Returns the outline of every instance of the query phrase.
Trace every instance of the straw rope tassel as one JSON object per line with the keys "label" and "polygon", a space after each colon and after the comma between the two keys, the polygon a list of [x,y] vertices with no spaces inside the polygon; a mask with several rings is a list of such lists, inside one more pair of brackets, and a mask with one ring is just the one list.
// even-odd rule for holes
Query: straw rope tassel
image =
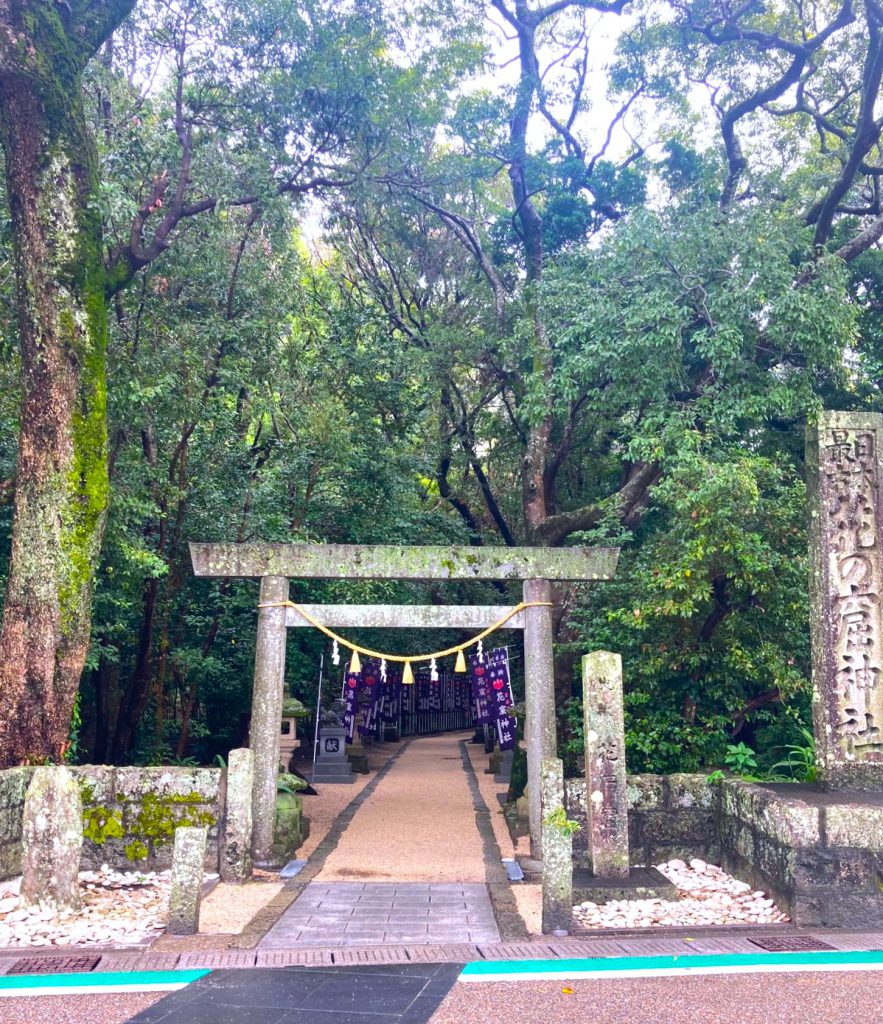
{"label": "straw rope tassel", "polygon": [[467,669],[464,653],[462,649],[457,650],[457,656],[454,669],[454,673],[465,674]]}
{"label": "straw rope tassel", "polygon": [[353,649],[353,652],[350,664],[350,674],[357,674],[361,672],[361,665],[358,651]]}
{"label": "straw rope tassel", "polygon": [[402,678],[402,685],[412,685],[414,682],[414,678],[410,661],[406,661],[404,666]]}

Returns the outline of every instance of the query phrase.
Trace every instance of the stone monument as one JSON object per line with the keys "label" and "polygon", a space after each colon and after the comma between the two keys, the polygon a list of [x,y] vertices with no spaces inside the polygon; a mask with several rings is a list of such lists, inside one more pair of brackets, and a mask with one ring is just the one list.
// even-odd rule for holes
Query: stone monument
{"label": "stone monument", "polygon": [[565,813],[563,763],[559,758],[549,758],[542,761],[541,787],[543,818],[542,838],[543,860],[542,885],[542,930],[544,934],[567,935],[572,928],[573,910],[573,852],[572,833]]}
{"label": "stone monument", "polygon": [[582,661],[583,679],[586,796],[589,852],[593,875],[597,878],[629,878],[629,849],[622,674],[621,656],[610,652],[598,651],[584,656]]}
{"label": "stone monument", "polygon": [[320,721],[319,746],[311,783],[350,784],[356,781],[346,751],[346,730],[341,722],[339,710],[336,706],[323,713]]}
{"label": "stone monument", "polygon": [[825,789],[883,790],[883,681],[880,677],[883,652],[881,529],[883,525],[881,506],[881,452],[883,448],[883,415],[872,413],[824,412],[807,431],[807,456],[810,527],[811,578],[810,583],[813,678],[813,713],[819,783]]}
{"label": "stone monument", "polygon": [[22,907],[40,905],[56,911],[75,910],[80,907],[79,872],[83,835],[81,798],[78,785],[66,767],[37,767],[26,792],[22,825],[22,875],[20,898]]}
{"label": "stone monument", "polygon": [[600,651],[583,656],[583,683],[587,842],[591,870],[576,868],[573,878],[574,901],[604,903],[618,899],[679,899],[677,888],[652,865],[630,866],[630,855],[623,699],[622,661],[618,654]]}
{"label": "stone monument", "polygon": [[252,877],[251,849],[253,825],[252,814],[252,796],[254,769],[254,758],[251,750],[247,748],[237,748],[229,752],[226,780],[225,818],[220,847],[220,873],[222,881],[241,885]]}
{"label": "stone monument", "polygon": [[171,885],[167,931],[173,935],[189,935],[198,933],[208,830],[204,827],[192,827],[186,826],[175,829],[171,874]]}

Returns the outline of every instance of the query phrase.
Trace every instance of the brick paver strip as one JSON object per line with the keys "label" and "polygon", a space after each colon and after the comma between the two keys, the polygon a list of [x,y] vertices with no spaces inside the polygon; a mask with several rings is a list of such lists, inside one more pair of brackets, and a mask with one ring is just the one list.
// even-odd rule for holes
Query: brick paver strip
{"label": "brick paver strip", "polygon": [[142,958],[143,954],[106,954],[101,957],[100,963],[94,968],[95,972],[106,972],[111,971],[116,972],[131,971],[136,969]]}
{"label": "brick paver strip", "polygon": [[590,942],[566,941],[557,940],[547,944],[555,956],[562,958],[622,956],[623,952],[619,943],[613,940],[597,940]]}
{"label": "brick paver strip", "polygon": [[176,953],[144,953],[138,960],[133,970],[141,971],[170,970],[176,968],[180,954]]}
{"label": "brick paver strip", "polygon": [[453,962],[466,962],[481,958],[477,946],[470,944],[462,944],[448,945],[442,944],[427,946],[415,946],[408,949],[408,958],[411,962],[420,963]]}
{"label": "brick paver strip", "polygon": [[541,959],[554,958],[555,954],[547,943],[501,943],[493,945],[487,944],[478,947],[482,958],[486,960],[496,960]]}
{"label": "brick paver strip", "polygon": [[329,966],[333,964],[333,953],[329,950],[258,950],[256,956],[256,967],[317,966]]}
{"label": "brick paver strip", "polygon": [[747,939],[739,937],[727,938],[702,937],[691,942],[686,939],[683,941],[690,947],[690,951],[695,954],[734,953],[756,951],[757,947]]}
{"label": "brick paver strip", "polygon": [[[258,967],[331,966],[345,958],[346,962],[435,963],[464,963],[510,959],[527,959],[531,960],[613,958],[653,956],[663,942],[668,949],[673,941],[683,942],[675,955],[700,956],[736,954],[756,949],[744,935],[725,935],[718,937],[705,935],[695,941],[645,938],[637,939],[595,939],[537,940],[521,943],[498,943],[448,942],[372,947],[361,946],[349,947],[322,945],[306,948],[259,949],[255,952],[234,954],[235,963],[217,961],[219,966]],[[106,952],[92,974],[131,971],[169,970],[184,967],[183,958],[215,957],[222,955],[210,951],[202,954]],[[830,931],[804,933],[794,929],[797,934],[817,934],[832,945],[845,952],[879,951],[883,946],[883,932],[872,932],[840,934]],[[0,953],[0,976],[19,958],[10,951]],[[63,954],[68,956],[73,950],[59,950],[40,954],[51,960]],[[384,957],[381,961],[350,958],[376,955]]]}
{"label": "brick paver strip", "polygon": [[219,969],[226,968],[250,968],[255,966],[256,953],[254,951],[240,952],[206,951],[208,952],[195,952],[182,954],[178,964],[178,969],[203,968]]}
{"label": "brick paver strip", "polygon": [[373,947],[358,949],[348,949],[333,953],[334,964],[346,965],[382,963],[409,963],[408,952],[406,947]]}
{"label": "brick paver strip", "polygon": [[623,939],[617,941],[623,953],[627,955],[641,956],[686,955],[691,952],[692,943],[688,943],[683,939]]}
{"label": "brick paver strip", "polygon": [[842,935],[835,932],[824,932],[820,937],[840,950],[847,951],[878,950],[883,948],[883,932],[869,933],[865,932],[861,933],[844,934]]}

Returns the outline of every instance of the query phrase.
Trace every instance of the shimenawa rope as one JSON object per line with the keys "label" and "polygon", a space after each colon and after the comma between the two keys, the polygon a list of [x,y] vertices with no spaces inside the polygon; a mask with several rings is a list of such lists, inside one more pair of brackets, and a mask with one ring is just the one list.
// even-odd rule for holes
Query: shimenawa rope
{"label": "shimenawa rope", "polygon": [[340,645],[354,651],[350,667],[351,671],[358,672],[361,668],[359,654],[387,661],[402,663],[406,666],[403,676],[403,682],[412,681],[411,663],[428,661],[456,654],[457,658],[454,672],[465,672],[466,668],[463,653],[465,649],[478,643],[497,630],[522,610],[532,607],[552,607],[552,602],[522,602],[515,606],[503,617],[465,643],[459,644],[440,651],[416,655],[397,655],[380,652],[364,647],[344,638],[323,624],[298,604],[289,600],[281,602],[260,603],[257,608],[268,608],[289,607],[294,609],[313,626]]}

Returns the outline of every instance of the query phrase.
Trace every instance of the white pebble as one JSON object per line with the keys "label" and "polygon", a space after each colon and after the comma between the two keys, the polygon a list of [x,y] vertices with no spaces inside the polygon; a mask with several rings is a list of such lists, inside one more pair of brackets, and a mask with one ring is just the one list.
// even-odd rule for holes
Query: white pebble
{"label": "white pebble", "polygon": [[671,926],[753,924],[789,921],[788,916],[778,910],[773,900],[761,891],[753,891],[750,885],[734,879],[721,869],[695,857],[688,865],[681,860],[675,859],[659,866],[658,870],[676,885],[682,898],[676,903],[658,899],[616,900],[600,906],[588,902],[574,907],[575,917],[581,925],[591,928],[647,928],[657,925]]}

